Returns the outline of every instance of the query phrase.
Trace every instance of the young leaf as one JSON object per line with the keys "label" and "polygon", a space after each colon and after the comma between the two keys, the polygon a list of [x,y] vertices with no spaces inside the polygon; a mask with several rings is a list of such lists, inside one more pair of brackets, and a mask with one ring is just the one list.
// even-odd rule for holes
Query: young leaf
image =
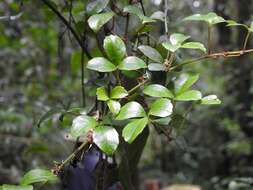
{"label": "young leaf", "polygon": [[87,64],[87,67],[88,69],[100,72],[111,72],[117,69],[116,66],[106,59],[102,57],[92,58]]}
{"label": "young leaf", "polygon": [[163,61],[163,59],[160,53],[155,49],[149,46],[143,45],[142,45],[137,48],[146,56],[150,59],[156,62],[162,63]]}
{"label": "young leaf", "polygon": [[221,102],[216,95],[209,95],[207,96],[202,98],[201,100],[201,104],[206,105],[212,105],[221,104]]}
{"label": "young leaf", "polygon": [[206,53],[206,49],[204,45],[198,42],[187,42],[189,43],[185,43],[180,47],[188,49],[198,49],[204,52],[205,53]]}
{"label": "young leaf", "polygon": [[30,186],[22,186],[10,185],[4,184],[3,186],[2,184],[2,188],[0,185],[0,190],[33,190],[33,186],[29,185]]}
{"label": "young leaf", "polygon": [[93,138],[94,143],[105,153],[108,155],[113,155],[117,148],[119,143],[119,136],[117,132],[113,127],[105,126],[99,126],[94,129]]}
{"label": "young leaf", "polygon": [[125,126],[122,132],[122,135],[125,141],[129,143],[132,143],[136,138],[140,133],[141,135],[141,133],[146,126],[148,122],[148,118],[146,117],[139,119],[135,119],[129,123]]}
{"label": "young leaf", "polygon": [[117,86],[113,88],[110,94],[110,98],[115,99],[121,99],[127,96],[128,96],[128,92],[126,91],[124,87],[120,86]]}
{"label": "young leaf", "polygon": [[253,22],[252,20],[250,27],[247,29],[251,32],[253,32]]}
{"label": "young leaf", "polygon": [[143,108],[138,102],[133,101],[131,102],[130,102],[124,105],[121,109],[117,117],[116,116],[116,120],[123,120],[132,118],[145,117],[146,115],[146,114]]}
{"label": "young leaf", "polygon": [[88,23],[90,28],[95,32],[98,32],[102,26],[108,22],[114,15],[114,13],[112,12],[107,12],[105,13],[104,13],[93,15],[88,19]]}
{"label": "young leaf", "polygon": [[136,70],[140,69],[145,68],[147,67],[145,62],[141,59],[137,57],[133,56],[131,56],[126,58],[118,65],[118,68],[121,70]]}
{"label": "young leaf", "polygon": [[176,96],[174,99],[180,101],[193,101],[200,100],[202,97],[202,95],[200,91],[194,90],[189,90],[177,95]]}
{"label": "young leaf", "polygon": [[211,12],[207,14],[195,14],[191,16],[189,16],[183,19],[186,21],[202,21],[206,22],[211,25],[217,24],[220,23],[225,22],[227,21],[223,18],[219,16],[215,13],[213,12]]}
{"label": "young leaf", "polygon": [[109,100],[107,103],[108,106],[111,112],[116,115],[117,114],[119,113],[121,106],[119,102],[114,100]]}
{"label": "young leaf", "polygon": [[161,117],[166,117],[172,114],[173,110],[173,106],[170,100],[165,98],[160,98],[162,99],[159,99],[152,103],[150,107],[149,115],[151,115]]}
{"label": "young leaf", "polygon": [[176,94],[180,94],[186,91],[199,79],[199,75],[194,73],[184,73],[180,75],[174,82],[175,88],[175,92]]}
{"label": "young leaf", "polygon": [[78,137],[82,135],[86,135],[89,130],[95,128],[98,124],[96,120],[92,117],[86,115],[82,115],[77,117],[73,120],[71,128],[71,132],[70,133],[72,137]]}
{"label": "young leaf", "polygon": [[171,98],[175,97],[174,96],[171,91],[170,91],[165,87],[161,85],[157,84],[152,84],[154,85],[150,85],[144,88],[143,93],[150,96],[155,97]]}
{"label": "young leaf", "polygon": [[26,173],[22,178],[20,184],[23,185],[29,185],[34,183],[43,182],[53,182],[57,181],[58,178],[52,172],[48,170],[40,169],[35,169]]}
{"label": "young leaf", "polygon": [[105,38],[104,43],[103,45],[106,53],[109,59],[116,65],[118,65],[120,61],[122,61],[126,54],[126,47],[123,41],[119,36],[114,35],[110,35]]}
{"label": "young leaf", "polygon": [[151,63],[148,65],[148,69],[151,71],[165,71],[166,69],[167,68],[163,65],[165,64],[155,63]]}
{"label": "young leaf", "polygon": [[109,98],[105,88],[103,87],[99,87],[98,89],[97,87],[96,96],[97,94],[97,99],[101,101],[105,101],[109,100]]}

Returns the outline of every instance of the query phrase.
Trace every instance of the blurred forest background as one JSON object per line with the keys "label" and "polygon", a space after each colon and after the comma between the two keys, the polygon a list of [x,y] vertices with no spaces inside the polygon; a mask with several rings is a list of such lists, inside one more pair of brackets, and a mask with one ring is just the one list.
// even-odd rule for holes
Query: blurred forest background
{"label": "blurred forest background", "polygon": [[[59,122],[59,114],[54,114],[53,119],[47,119],[38,129],[37,124],[42,115],[52,108],[56,109],[74,107],[80,105],[81,96],[80,75],[80,50],[70,33],[52,12],[38,0],[0,0],[0,183],[16,183],[26,170],[37,167],[52,167],[54,160],[60,160],[67,156],[73,149],[73,143],[65,141],[64,135],[70,125],[70,121],[66,118],[63,122]],[[222,101],[221,106],[197,107],[187,116],[187,121],[176,140],[168,143],[166,138],[158,136],[155,131],[151,133],[139,166],[141,184],[148,180],[158,180],[165,186],[171,184],[180,183],[197,184],[207,190],[233,190],[243,188],[252,190],[253,178],[253,125],[252,94],[253,54],[237,58],[211,61],[207,61],[191,66],[191,70],[201,73],[201,78],[197,84],[204,92],[218,95]],[[200,23],[183,23],[182,18],[196,13],[206,13],[213,11],[226,19],[233,19],[242,23],[247,23],[253,19],[253,0],[168,0],[169,9],[168,16],[170,33],[177,32],[188,34],[200,41],[205,41],[207,29]],[[242,47],[242,43],[246,33],[239,28],[229,28],[220,23],[213,31],[214,35],[213,46],[216,51],[238,49]],[[144,5],[148,15],[158,10],[164,10],[164,2],[160,0],[145,0]],[[85,1],[73,0],[73,15],[77,22],[82,19]],[[157,24],[151,33],[157,40],[163,32],[163,24]],[[98,49],[92,49],[95,40],[94,36],[90,35],[89,44],[93,54],[97,55]],[[85,88],[91,100],[95,94],[95,88]],[[64,5],[70,2],[66,0],[53,0],[57,4],[62,5],[62,12],[64,12]],[[136,19],[131,19],[130,28],[134,29]],[[85,75],[87,83],[90,76]],[[122,22],[117,23],[119,29]],[[65,17],[70,18],[66,11]],[[248,47],[253,47],[251,42]]]}

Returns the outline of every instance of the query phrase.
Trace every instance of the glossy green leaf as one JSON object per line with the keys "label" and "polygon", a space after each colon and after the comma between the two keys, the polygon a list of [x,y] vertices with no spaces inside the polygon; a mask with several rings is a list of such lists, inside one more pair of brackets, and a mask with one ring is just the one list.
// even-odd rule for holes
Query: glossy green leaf
{"label": "glossy green leaf", "polygon": [[144,16],[140,8],[136,6],[132,5],[127,5],[129,6],[124,7],[123,11],[137,16],[140,18],[142,18]]}
{"label": "glossy green leaf", "polygon": [[122,61],[126,54],[126,48],[125,44],[122,39],[118,36],[114,35],[110,35],[106,37],[104,41],[104,46],[103,44],[106,53],[109,59],[116,65],[118,65],[120,61]]}
{"label": "glossy green leaf", "polygon": [[100,72],[111,72],[117,69],[116,66],[106,59],[102,57],[97,57],[92,59],[88,62],[87,67],[88,69]]}
{"label": "glossy green leaf", "polygon": [[21,186],[12,185],[8,185],[4,184],[4,186],[3,184],[1,188],[0,186],[0,190],[33,190],[33,186],[29,185],[30,186],[23,186],[19,185]]}
{"label": "glossy green leaf", "polygon": [[105,12],[107,13],[96,14],[91,16],[88,20],[89,27],[95,32],[98,32],[102,26],[108,22],[114,15],[114,13],[112,12]]}
{"label": "glossy green leaf", "polygon": [[151,71],[166,71],[166,66],[165,68],[164,64],[156,63],[151,63],[148,65],[148,69]]}
{"label": "glossy green leaf", "polygon": [[180,48],[181,48],[183,42],[185,42],[188,38],[189,40],[190,36],[186,36],[183,34],[177,33],[175,33],[171,35],[169,41],[170,42],[165,42],[161,45],[163,45],[163,47],[172,52],[174,52]]}
{"label": "glossy green leaf", "polygon": [[22,178],[20,184],[23,185],[29,185],[34,183],[43,182],[53,182],[57,181],[58,178],[54,175],[51,171],[42,169],[35,169],[26,173]]}
{"label": "glossy green leaf", "polygon": [[155,97],[171,98],[175,97],[174,96],[172,92],[170,91],[165,87],[161,85],[157,84],[154,84],[150,85],[144,88],[143,93],[150,96]]}
{"label": "glossy green leaf", "polygon": [[206,49],[204,45],[202,43],[196,42],[187,42],[189,43],[185,43],[180,47],[188,49],[198,49],[204,52],[205,53],[206,53]]}
{"label": "glossy green leaf", "polygon": [[165,20],[165,16],[164,12],[160,11],[157,11],[155,12],[149,17],[156,20],[159,20],[163,22]]}
{"label": "glossy green leaf", "polygon": [[73,120],[71,128],[71,132],[70,133],[72,137],[78,137],[82,135],[86,135],[89,130],[95,128],[98,124],[96,120],[92,117],[85,115],[80,115]]}
{"label": "glossy green leaf", "polygon": [[137,57],[133,56],[131,56],[126,58],[119,64],[118,68],[121,70],[136,70],[140,69],[145,68],[147,67],[146,63],[141,59]]}
{"label": "glossy green leaf", "polygon": [[143,45],[142,45],[137,48],[146,56],[150,59],[157,62],[162,63],[163,61],[163,59],[160,53],[155,49],[149,46]]}
{"label": "glossy green leaf", "polygon": [[108,106],[111,112],[116,115],[117,114],[119,113],[121,106],[119,102],[114,100],[109,100],[107,103]]}
{"label": "glossy green leaf", "polygon": [[209,95],[204,97],[201,99],[201,104],[206,105],[212,105],[221,104],[221,99],[220,101],[216,95]]}
{"label": "glossy green leaf", "polygon": [[105,126],[99,126],[94,129],[93,138],[94,143],[105,153],[108,155],[113,155],[117,148],[119,143],[119,136],[117,132],[113,127]]}
{"label": "glossy green leaf", "polygon": [[129,5],[125,7],[123,11],[137,16],[141,20],[143,24],[153,22],[155,22],[155,20],[149,17],[145,16],[140,8],[136,6],[132,5]]}
{"label": "glossy green leaf", "polygon": [[162,117],[166,117],[172,114],[173,110],[173,106],[170,100],[165,98],[161,98],[155,101],[151,104],[149,114],[155,116]]}
{"label": "glossy green leaf", "polygon": [[93,0],[91,1],[87,4],[86,9],[89,14],[93,14],[100,13],[108,4],[110,0]]}
{"label": "glossy green leaf", "polygon": [[116,116],[116,120],[123,120],[133,118],[145,117],[146,115],[146,114],[143,108],[138,102],[133,101],[131,102],[130,102],[124,105],[121,109],[117,117]]}
{"label": "glossy green leaf", "polygon": [[125,141],[129,143],[132,143],[143,130],[146,126],[148,122],[148,118],[146,116],[145,118],[137,119],[135,119],[129,123],[125,126],[122,132],[122,135]]}
{"label": "glossy green leaf", "polygon": [[232,20],[228,20],[226,21],[227,23],[226,27],[227,26],[242,26],[246,28],[247,30],[248,26],[247,25],[241,24],[236,22]]}
{"label": "glossy green leaf", "polygon": [[113,88],[110,94],[110,98],[115,99],[120,99],[125,97],[128,96],[128,93],[124,87],[120,86],[117,86]]}
{"label": "glossy green leaf", "polygon": [[101,101],[105,101],[109,100],[108,94],[107,93],[105,87],[99,87],[99,89],[98,87],[96,91],[97,99]]}
{"label": "glossy green leaf", "polygon": [[202,97],[202,95],[200,91],[194,90],[189,90],[177,95],[174,99],[180,101],[193,101],[200,100]]}
{"label": "glossy green leaf", "polygon": [[185,18],[184,20],[187,21],[202,21],[206,22],[211,25],[217,24],[220,23],[225,22],[227,21],[223,18],[219,16],[215,13],[213,12],[211,12],[207,14],[195,14],[191,16]]}
{"label": "glossy green leaf", "polygon": [[170,123],[171,119],[171,117],[163,117],[165,118],[161,118],[153,120],[152,121],[153,123],[161,125],[168,125]]}
{"label": "glossy green leaf", "polygon": [[178,76],[174,82],[175,88],[175,94],[179,94],[184,92],[188,90],[199,78],[199,74],[193,73],[181,73],[179,77]]}

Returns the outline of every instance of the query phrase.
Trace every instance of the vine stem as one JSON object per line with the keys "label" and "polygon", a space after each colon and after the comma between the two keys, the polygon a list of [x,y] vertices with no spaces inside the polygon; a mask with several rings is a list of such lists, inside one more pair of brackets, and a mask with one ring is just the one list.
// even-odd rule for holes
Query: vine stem
{"label": "vine stem", "polygon": [[84,52],[82,48],[81,59],[81,81],[82,95],[82,106],[85,107],[86,103],[85,92],[84,77],[84,68],[85,70],[84,66],[85,62],[84,64]]}
{"label": "vine stem", "polygon": [[251,33],[248,29],[247,34],[245,38],[245,40],[243,46],[243,50],[246,50],[247,44]]}
{"label": "vine stem", "polygon": [[175,70],[175,69],[180,67],[186,65],[193,63],[195,63],[205,59],[209,59],[212,58],[214,59],[222,57],[224,58],[233,57],[238,57],[243,55],[249,53],[253,52],[253,49],[249,49],[247,50],[230,51],[228,51],[222,52],[210,54],[202,56],[198,58],[187,61],[184,62],[171,68],[169,71]]}
{"label": "vine stem", "polygon": [[128,94],[130,94],[136,90],[140,87],[144,85],[147,81],[148,80],[144,80],[144,81],[140,83],[128,91]]}
{"label": "vine stem", "polygon": [[166,0],[164,0],[165,4],[165,20],[164,21],[165,33],[168,34],[168,23],[167,19],[168,9],[168,1]]}

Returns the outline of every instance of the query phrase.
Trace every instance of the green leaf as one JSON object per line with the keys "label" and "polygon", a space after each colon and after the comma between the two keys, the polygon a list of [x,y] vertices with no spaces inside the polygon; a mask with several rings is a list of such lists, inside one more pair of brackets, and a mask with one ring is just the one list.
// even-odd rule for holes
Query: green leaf
{"label": "green leaf", "polygon": [[101,101],[105,101],[109,100],[109,98],[105,88],[103,87],[99,87],[99,89],[98,87],[96,91],[97,99]]}
{"label": "green leaf", "polygon": [[247,25],[241,24],[236,22],[232,20],[228,20],[226,21],[227,23],[226,27],[227,26],[242,26],[246,28],[247,30],[248,26]]}
{"label": "green leaf", "polygon": [[108,106],[111,112],[116,115],[117,114],[119,113],[121,106],[119,102],[114,100],[109,100],[107,103]]}
{"label": "green leaf", "polygon": [[148,118],[146,116],[145,118],[137,119],[135,119],[129,123],[125,126],[122,132],[122,135],[125,141],[129,143],[132,143],[143,130],[146,126],[148,122]]}
{"label": "green leaf", "polygon": [[156,20],[160,20],[160,21],[164,22],[165,18],[165,16],[164,12],[160,11],[157,11],[155,12],[149,17]]}
{"label": "green leaf", "polygon": [[54,175],[51,171],[42,169],[35,169],[26,173],[22,178],[20,184],[23,185],[27,185],[40,182],[53,182],[57,181],[58,178]]}
{"label": "green leaf", "polygon": [[174,81],[175,89],[175,94],[179,94],[184,92],[188,90],[199,78],[199,75],[195,73],[183,73]]}
{"label": "green leaf", "polygon": [[211,12],[207,14],[195,14],[191,16],[185,18],[184,20],[187,21],[202,21],[206,22],[211,25],[212,25],[220,23],[225,22],[227,21],[223,18],[219,16],[215,13],[213,12]]}
{"label": "green leaf", "polygon": [[186,41],[186,40],[190,38],[190,36],[186,36],[183,34],[177,33],[175,33],[171,35],[169,41],[170,42],[165,42],[161,45],[163,45],[163,47],[172,52],[174,52],[180,48],[181,48],[182,43]]}
{"label": "green leaf", "polygon": [[221,104],[221,99],[220,101],[216,95],[209,95],[207,96],[202,98],[201,100],[201,104],[206,105],[212,105]]}
{"label": "green leaf", "polygon": [[43,114],[41,118],[38,120],[37,125],[38,129],[40,127],[42,123],[51,117],[53,117],[54,114],[55,116],[55,114],[64,112],[65,111],[61,108],[56,107],[54,108],[53,108],[45,113],[46,114]]}
{"label": "green leaf", "polygon": [[131,56],[126,58],[119,64],[118,68],[121,70],[136,70],[140,69],[145,68],[147,67],[145,62],[141,59],[137,57],[133,56]]}
{"label": "green leaf", "polygon": [[117,65],[122,61],[126,54],[126,47],[122,39],[119,37],[115,35],[110,35],[106,37],[104,41],[104,46],[103,44],[106,53],[109,59],[116,65]]}
{"label": "green leaf", "polygon": [[172,45],[182,44],[184,42],[188,39],[190,38],[190,36],[186,36],[183,34],[179,33],[175,33],[170,36],[170,41]]}
{"label": "green leaf", "polygon": [[29,185],[31,186],[23,186],[9,185],[4,184],[4,185],[1,186],[3,187],[0,187],[1,190],[33,190],[33,186]]}
{"label": "green leaf", "polygon": [[136,6],[132,5],[130,5],[126,6],[123,10],[123,12],[126,12],[137,16],[141,20],[143,24],[151,22],[155,22],[155,20],[149,17],[145,16],[140,8]]}
{"label": "green leaf", "polygon": [[89,14],[93,14],[96,13],[94,14],[101,12],[108,4],[110,0],[95,0],[90,2],[89,2],[86,7],[86,9]]}
{"label": "green leaf", "polygon": [[93,15],[88,19],[88,23],[90,28],[95,32],[98,32],[102,26],[108,22],[114,15],[114,13],[112,12],[107,12],[105,13],[104,13]]}
{"label": "green leaf", "polygon": [[173,106],[170,100],[165,98],[160,98],[162,99],[159,99],[152,103],[150,107],[149,115],[151,115],[161,117],[166,117],[172,114],[173,110]]}
{"label": "green leaf", "polygon": [[171,98],[175,97],[174,96],[171,91],[170,91],[165,87],[161,85],[157,84],[152,84],[154,85],[150,85],[144,88],[143,93],[150,96],[155,97]]}
{"label": "green leaf", "polygon": [[129,95],[128,94],[128,93],[124,87],[120,86],[117,86],[113,88],[110,94],[110,98],[115,99],[121,99]]}
{"label": "green leaf", "polygon": [[206,49],[204,45],[202,43],[196,42],[189,42],[187,43],[186,43],[181,46],[182,48],[193,49],[198,49],[204,52],[205,53],[206,53]]}
{"label": "green leaf", "polygon": [[165,71],[166,69],[167,68],[163,65],[165,64],[155,63],[151,63],[148,65],[148,69],[151,71]]}
{"label": "green leaf", "polygon": [[80,115],[73,120],[71,128],[71,132],[70,133],[72,137],[78,137],[82,135],[86,135],[89,130],[95,128],[98,124],[96,120],[92,117],[85,115]]}
{"label": "green leaf", "polygon": [[102,57],[92,58],[87,64],[87,67],[88,69],[100,72],[111,72],[117,69],[116,66],[106,59]]}
{"label": "green leaf", "polygon": [[113,155],[117,148],[119,143],[119,136],[117,132],[113,127],[105,126],[98,126],[100,127],[96,127],[93,134],[93,140],[96,145],[105,153],[108,155]]}
{"label": "green leaf", "polygon": [[136,6],[132,5],[127,5],[129,6],[124,7],[123,12],[125,12],[138,16],[140,18],[142,18],[144,16],[140,8]]}
{"label": "green leaf", "polygon": [[200,91],[194,90],[191,90],[187,91],[177,95],[176,96],[174,99],[180,101],[193,101],[200,100],[202,97],[202,95]]}
{"label": "green leaf", "polygon": [[155,49],[149,46],[143,45],[141,46],[139,46],[138,49],[146,56],[150,59],[157,62],[162,63],[163,61],[163,59],[160,53]]}
{"label": "green leaf", "polygon": [[168,125],[170,123],[171,119],[171,117],[163,117],[165,118],[161,118],[153,120],[152,121],[153,123],[161,125]]}
{"label": "green leaf", "polygon": [[145,117],[146,115],[146,114],[143,108],[138,102],[133,101],[131,102],[130,102],[124,105],[121,109],[117,117],[116,116],[116,120],[123,120],[133,118]]}

